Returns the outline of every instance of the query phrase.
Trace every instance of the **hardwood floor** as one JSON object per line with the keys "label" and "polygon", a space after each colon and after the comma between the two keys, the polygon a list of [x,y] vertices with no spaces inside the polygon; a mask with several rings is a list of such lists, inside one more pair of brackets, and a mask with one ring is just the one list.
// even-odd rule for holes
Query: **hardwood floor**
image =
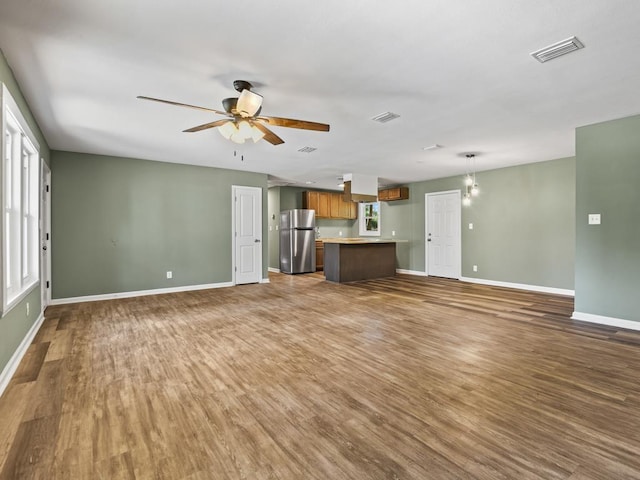
{"label": "hardwood floor", "polygon": [[0,479],[538,479],[639,479],[640,471],[640,333],[571,322],[572,298],[405,275],[344,285],[325,283],[321,275],[290,276],[272,273],[270,284],[50,307],[42,327],[0,402]]}

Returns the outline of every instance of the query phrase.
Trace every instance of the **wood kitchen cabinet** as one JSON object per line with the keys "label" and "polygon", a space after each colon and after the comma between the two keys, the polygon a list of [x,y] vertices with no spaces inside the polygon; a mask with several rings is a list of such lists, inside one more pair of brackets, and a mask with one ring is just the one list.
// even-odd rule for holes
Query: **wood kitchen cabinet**
{"label": "wood kitchen cabinet", "polygon": [[388,201],[405,200],[409,198],[409,192],[408,187],[392,187],[394,188],[389,188],[378,191],[378,201]]}
{"label": "wood kitchen cabinet", "polygon": [[305,191],[303,194],[303,208],[315,210],[317,218],[331,218],[330,201],[329,192]]}
{"label": "wood kitchen cabinet", "polygon": [[316,240],[315,246],[316,252],[316,271],[322,271],[324,268],[324,242],[320,240]]}
{"label": "wood kitchen cabinet", "polygon": [[303,194],[303,208],[308,209],[312,209],[316,211],[316,218],[345,219],[357,219],[357,203],[344,201],[342,193],[312,191],[305,191]]}

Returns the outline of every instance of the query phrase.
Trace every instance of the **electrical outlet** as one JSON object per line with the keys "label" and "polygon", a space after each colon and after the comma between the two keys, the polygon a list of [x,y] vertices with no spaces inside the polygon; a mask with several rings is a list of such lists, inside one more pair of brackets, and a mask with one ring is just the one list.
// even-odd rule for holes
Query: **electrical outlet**
{"label": "electrical outlet", "polygon": [[478,269],[477,265],[473,265],[473,271],[476,272],[478,271]]}
{"label": "electrical outlet", "polygon": [[588,214],[588,224],[591,225],[600,225],[601,223],[601,215],[599,214]]}
{"label": "electrical outlet", "polygon": [[339,236],[342,237],[343,233],[342,231],[339,231]]}
{"label": "electrical outlet", "polygon": [[396,235],[396,231],[394,229],[392,232],[392,236],[395,236]]}
{"label": "electrical outlet", "polygon": [[26,304],[26,315],[29,316],[30,310],[30,305],[28,301]]}
{"label": "electrical outlet", "polygon": [[166,278],[168,279],[172,279],[172,271],[167,271],[166,274]]}
{"label": "electrical outlet", "polygon": [[468,226],[469,230],[473,230],[474,226],[473,227],[473,223],[469,223],[469,224]]}

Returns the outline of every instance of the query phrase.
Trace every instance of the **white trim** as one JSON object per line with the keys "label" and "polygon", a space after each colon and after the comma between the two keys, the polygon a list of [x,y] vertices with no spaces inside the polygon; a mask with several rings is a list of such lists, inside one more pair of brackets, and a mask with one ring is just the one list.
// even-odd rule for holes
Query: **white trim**
{"label": "white trim", "polygon": [[269,272],[274,273],[280,273],[280,269],[279,268],[275,268],[269,267],[268,270]]}
{"label": "white trim", "polygon": [[428,276],[428,274],[424,272],[420,271],[401,269],[396,269],[396,273],[403,274],[413,275],[418,276],[424,276],[424,277]]}
{"label": "white trim", "polygon": [[194,285],[154,289],[106,294],[84,296],[52,299],[49,305],[60,305],[87,302],[137,297],[170,293],[176,293],[190,291],[230,287],[234,285],[232,282],[219,282],[221,283]]}
{"label": "white trim", "polygon": [[21,361],[39,330],[44,320],[44,312],[41,312],[38,318],[27,333],[3,370],[0,374],[0,397],[1,397],[18,367]]}
{"label": "white trim", "polygon": [[640,331],[640,321],[635,321],[622,319],[579,312],[574,311],[572,315],[571,319],[581,321],[627,329]]}
{"label": "white trim", "polygon": [[[1,189],[6,185],[5,168],[6,148],[4,135],[7,129],[9,115],[23,137],[30,143],[33,148],[35,157],[40,163],[40,145],[24,116],[5,84],[0,82],[0,129],[3,133],[0,142],[0,154],[1,164],[0,169]],[[39,246],[40,240],[39,229],[37,233],[38,237],[36,243],[26,249],[37,248],[36,252],[32,252],[37,258],[37,268],[29,268],[29,282],[19,285],[20,293],[9,300],[8,298],[5,274],[8,261],[6,249],[7,233],[5,229],[3,220],[0,226],[0,261],[2,273],[0,277],[0,312],[1,316],[5,315],[24,300],[29,293],[40,284],[40,263]],[[38,162],[37,180],[38,202],[40,202],[40,165]],[[1,210],[5,215],[6,199],[3,194],[0,200]],[[38,203],[37,225],[39,225],[41,215]],[[26,181],[29,186],[27,191],[33,188],[30,181],[35,179],[30,178]],[[24,198],[20,203],[21,216],[24,208]],[[23,253],[24,244],[22,244],[19,254]],[[20,282],[25,282],[25,276]],[[18,290],[18,284],[15,289]]]}
{"label": "white trim", "polygon": [[476,278],[466,277],[461,277],[460,280],[466,282],[494,286],[539,292],[568,296],[575,296],[575,290],[564,289],[526,284],[497,281]]}
{"label": "white trim", "polygon": [[[381,236],[381,211],[382,209],[380,200],[373,202],[364,202],[358,203],[358,220],[359,236]],[[378,227],[376,231],[370,231],[366,230],[365,217],[364,210],[367,205],[377,205],[378,217]]]}
{"label": "white trim", "polygon": [[270,283],[270,282],[269,278],[262,278],[259,283],[262,284],[266,284]]}

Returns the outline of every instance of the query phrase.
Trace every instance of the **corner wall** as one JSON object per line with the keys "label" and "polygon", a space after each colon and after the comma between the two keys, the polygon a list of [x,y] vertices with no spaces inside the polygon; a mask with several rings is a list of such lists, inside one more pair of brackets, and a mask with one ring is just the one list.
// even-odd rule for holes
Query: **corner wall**
{"label": "corner wall", "polygon": [[[640,115],[582,127],[576,129],[576,176],[577,180],[575,298],[575,312],[630,321],[640,322],[640,311],[638,299],[638,279],[640,275],[640,150]],[[588,216],[591,212],[601,214],[601,225],[588,225]]]}
{"label": "corner wall", "polygon": [[[39,285],[0,320],[0,384],[2,380],[2,374],[8,366],[10,360],[27,334],[39,318],[41,311],[41,290]],[[1,50],[0,51],[0,82],[5,84],[22,113],[30,128],[40,144],[40,154],[44,161],[49,165],[49,147],[36,121],[32,114],[16,80]],[[30,314],[26,313],[26,302],[30,303]],[[0,194],[2,193],[0,184]]]}

